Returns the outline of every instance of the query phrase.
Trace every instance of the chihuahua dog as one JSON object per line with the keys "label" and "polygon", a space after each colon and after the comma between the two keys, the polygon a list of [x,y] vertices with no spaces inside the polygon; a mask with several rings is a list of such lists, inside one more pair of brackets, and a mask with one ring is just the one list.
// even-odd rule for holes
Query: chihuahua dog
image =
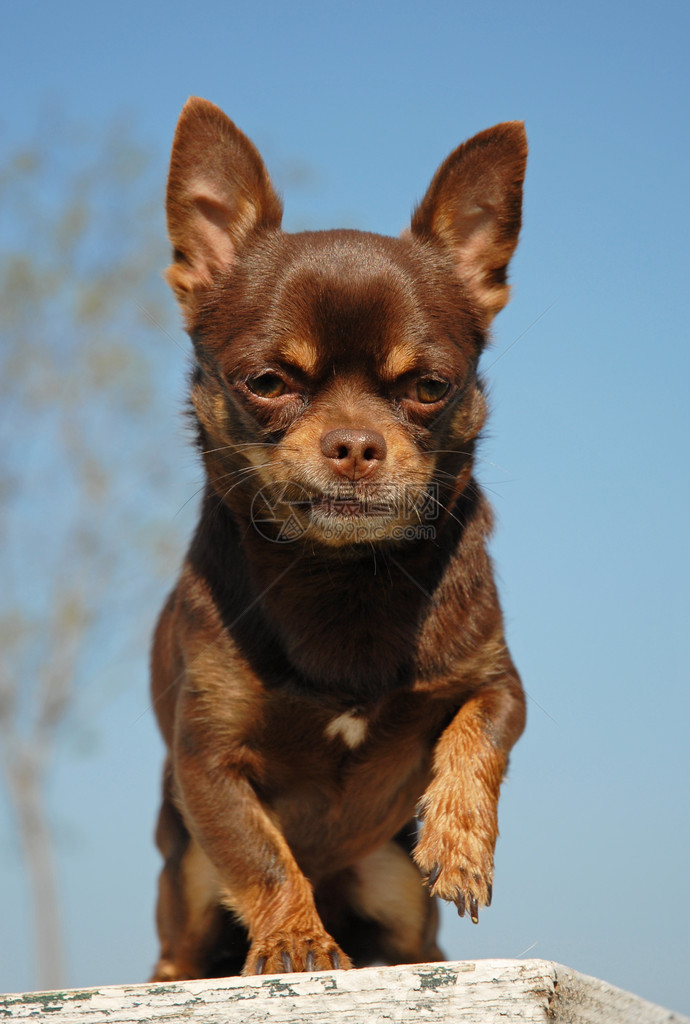
{"label": "chihuahua dog", "polygon": [[193,97],[182,110],[173,144],[166,210],[175,260],[166,274],[182,309],[194,351],[190,401],[206,476],[200,519],[178,582],[160,617],[153,645],[153,701],[168,751],[157,840],[163,859],[157,914],[161,951],[153,979],[166,980],[439,960],[437,896],[477,922],[479,907],[491,903],[499,789],[525,718],[524,693],[504,640],[502,617],[487,549],[492,513],[473,475],[474,453],[487,411],[477,367],[492,318],[508,301],[507,268],[518,239],[527,146],[521,122],[500,123],[465,142],[441,165],[401,239],[344,229],[285,234],[281,229],[282,208],[257,149],[215,105]]}

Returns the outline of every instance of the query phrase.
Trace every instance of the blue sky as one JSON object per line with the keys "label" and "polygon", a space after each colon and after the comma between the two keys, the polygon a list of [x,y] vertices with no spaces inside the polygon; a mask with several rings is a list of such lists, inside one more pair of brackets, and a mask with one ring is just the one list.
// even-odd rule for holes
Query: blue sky
{"label": "blue sky", "polygon": [[[56,108],[87,127],[121,114],[131,119],[153,153],[162,193],[174,123],[188,94],[202,95],[220,105],[256,143],[285,198],[287,228],[349,226],[393,234],[401,230],[439,162],[462,140],[499,120],[525,119],[530,145],[522,240],[512,268],[513,300],[496,322],[493,347],[484,360],[494,408],[480,474],[495,501],[498,525],[493,545],[511,646],[530,698],[528,728],[515,751],[503,796],[494,903],[476,928],[447,914],[442,939],[450,958],[533,956],[560,961],[678,1010],[690,1013],[689,837],[688,636],[690,623],[688,346],[689,6],[679,3],[448,2],[240,2],[65,4],[26,1],[4,6],[0,58],[2,147],[9,149],[26,137],[42,111]],[[89,756],[63,749],[50,788],[57,823],[70,985],[144,981],[155,957],[153,902],[158,861],[152,842],[161,752],[147,700],[144,642],[105,667],[94,685],[92,726],[99,740]],[[0,990],[19,991],[33,985],[23,868],[0,792]],[[171,520],[198,485],[171,403],[170,438],[179,448],[179,484]],[[179,398],[185,365],[181,332],[168,355]],[[156,601],[135,614],[154,621]]]}

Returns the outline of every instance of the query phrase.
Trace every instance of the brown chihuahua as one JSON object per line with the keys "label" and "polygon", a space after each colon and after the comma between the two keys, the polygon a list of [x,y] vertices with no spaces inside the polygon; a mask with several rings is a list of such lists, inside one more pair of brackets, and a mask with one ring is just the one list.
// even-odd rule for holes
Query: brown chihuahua
{"label": "brown chihuahua", "polygon": [[166,209],[175,261],[166,274],[182,308],[194,349],[191,402],[207,479],[200,520],[178,583],[161,614],[153,646],[153,699],[168,753],[157,839],[163,858],[157,916],[162,951],[153,978],[165,980],[438,960],[436,900],[440,896],[477,922],[479,906],[491,904],[499,790],[511,748],[525,727],[524,693],[504,640],[502,618],[486,544],[493,517],[473,474],[473,457],[487,411],[477,368],[491,319],[509,299],[505,273],[519,236],[527,143],[521,122],[507,122],[480,133],[454,151],[439,168],[402,239],[348,230],[283,234],[282,208],[256,148],[218,108],[195,97],[184,108],[174,137]]}

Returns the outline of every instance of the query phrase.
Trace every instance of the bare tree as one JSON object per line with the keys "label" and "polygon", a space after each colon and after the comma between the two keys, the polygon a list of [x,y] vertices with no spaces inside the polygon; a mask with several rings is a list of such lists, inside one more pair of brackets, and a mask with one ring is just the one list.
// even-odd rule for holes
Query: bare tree
{"label": "bare tree", "polygon": [[159,194],[149,181],[147,159],[126,128],[113,126],[96,137],[56,124],[42,127],[34,140],[16,150],[0,168],[0,207],[3,220],[0,253],[0,618],[0,769],[8,792],[27,871],[33,905],[38,987],[51,988],[62,984],[64,970],[53,832],[45,788],[58,746],[79,714],[80,696],[100,650],[104,658],[114,657],[114,635],[125,645],[133,643],[133,627],[158,563],[176,550],[175,523],[161,515],[170,446],[161,436],[160,421],[170,430],[169,410],[159,416],[160,394],[172,391],[169,366],[180,367],[172,342],[160,325],[169,303],[158,273],[165,261]]}

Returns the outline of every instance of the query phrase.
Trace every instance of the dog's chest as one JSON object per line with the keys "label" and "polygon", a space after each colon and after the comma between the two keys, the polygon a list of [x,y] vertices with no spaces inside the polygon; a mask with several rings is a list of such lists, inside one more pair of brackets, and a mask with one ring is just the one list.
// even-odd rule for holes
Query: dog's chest
{"label": "dog's chest", "polygon": [[356,859],[389,837],[410,818],[428,780],[433,740],[441,725],[437,707],[409,693],[376,707],[358,707],[343,711],[327,711],[298,701],[276,702],[265,718],[262,746],[266,753],[264,797],[281,822],[281,828],[298,860],[315,876],[335,865]]}

